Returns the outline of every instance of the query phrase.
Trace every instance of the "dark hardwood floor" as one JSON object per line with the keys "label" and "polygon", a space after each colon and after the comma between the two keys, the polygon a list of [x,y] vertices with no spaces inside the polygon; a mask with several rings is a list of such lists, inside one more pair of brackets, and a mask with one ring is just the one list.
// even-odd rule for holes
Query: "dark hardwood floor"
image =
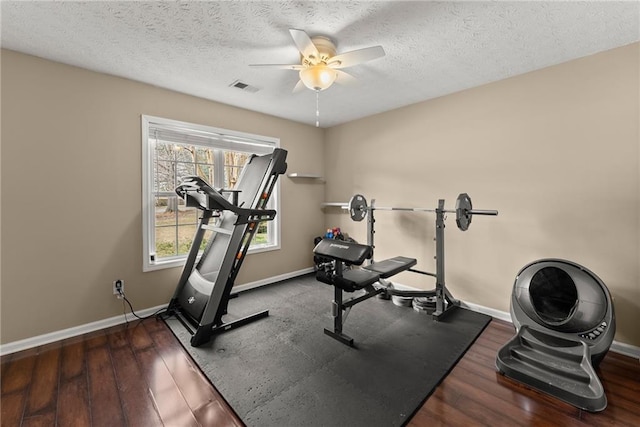
{"label": "dark hardwood floor", "polygon": [[[1,367],[1,426],[198,426],[242,426],[242,422],[198,368],[162,321],[150,319],[116,327],[3,357]],[[513,327],[505,322],[494,320],[410,421],[408,426],[458,426],[485,425],[489,426],[542,425],[573,426],[623,425],[640,426],[640,364],[637,360],[609,352],[598,369],[608,397],[608,408],[594,415],[527,388],[498,374],[495,369],[495,353],[513,334]]]}

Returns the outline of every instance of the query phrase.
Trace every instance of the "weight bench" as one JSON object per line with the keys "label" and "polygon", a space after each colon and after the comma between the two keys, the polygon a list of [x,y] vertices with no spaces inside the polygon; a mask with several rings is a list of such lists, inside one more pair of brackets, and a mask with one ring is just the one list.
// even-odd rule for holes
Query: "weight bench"
{"label": "weight bench", "polygon": [[[383,294],[389,299],[387,286],[375,287],[375,283],[381,284],[382,280],[409,269],[418,262],[413,258],[397,257],[374,263],[361,269],[351,268],[344,268],[354,265],[361,265],[373,256],[373,247],[352,242],[324,239],[315,246],[313,253],[334,260],[331,265],[317,271],[316,280],[334,286],[334,299],[332,303],[332,315],[334,319],[334,326],[333,330],[325,328],[324,333],[339,341],[353,347],[355,343],[352,338],[343,333],[343,326],[352,306],[379,294]],[[343,301],[343,291],[352,293],[360,290],[365,291],[362,295]]]}

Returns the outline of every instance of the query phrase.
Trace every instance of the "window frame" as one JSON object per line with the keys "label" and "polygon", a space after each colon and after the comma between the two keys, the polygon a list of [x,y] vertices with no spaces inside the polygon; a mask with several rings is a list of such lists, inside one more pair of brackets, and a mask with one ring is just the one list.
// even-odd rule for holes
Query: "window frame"
{"label": "window frame", "polygon": [[[280,146],[279,138],[270,137],[181,121],[148,115],[141,115],[142,165],[142,228],[143,250],[143,272],[183,266],[188,255],[179,255],[161,260],[151,260],[152,248],[155,252],[155,213],[154,202],[155,198],[154,185],[154,161],[153,156],[154,150],[150,141],[150,128],[155,125],[168,128],[181,129],[195,133],[217,135],[228,144],[233,144],[235,140],[255,141],[257,145],[274,149]],[[247,254],[259,253],[280,249],[281,236],[280,215],[276,215],[275,219],[268,222],[270,236],[273,243],[249,248]],[[270,203],[280,213],[280,183],[278,179],[270,198]],[[224,178],[224,168],[214,168],[215,179]],[[225,149],[234,150],[232,145]],[[215,156],[221,157],[224,164],[224,156]],[[214,186],[218,182],[209,184]],[[242,141],[235,141],[236,144]],[[266,150],[256,150],[262,152]]]}

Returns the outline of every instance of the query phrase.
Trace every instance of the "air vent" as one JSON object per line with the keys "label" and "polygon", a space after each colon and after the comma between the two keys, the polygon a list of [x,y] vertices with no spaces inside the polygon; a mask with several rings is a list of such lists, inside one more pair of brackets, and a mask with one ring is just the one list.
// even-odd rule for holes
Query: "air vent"
{"label": "air vent", "polygon": [[246,83],[239,80],[237,80],[230,84],[230,87],[237,88],[246,92],[254,93],[260,90],[259,89],[259,88],[250,85]]}

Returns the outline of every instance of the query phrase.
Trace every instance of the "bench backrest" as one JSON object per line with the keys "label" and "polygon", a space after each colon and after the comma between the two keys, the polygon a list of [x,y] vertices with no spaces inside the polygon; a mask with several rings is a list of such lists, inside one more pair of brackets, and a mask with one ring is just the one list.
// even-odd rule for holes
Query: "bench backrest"
{"label": "bench backrest", "polygon": [[373,254],[373,247],[352,242],[330,239],[322,239],[313,250],[314,254],[344,262],[348,264],[360,265],[367,259],[371,258]]}

